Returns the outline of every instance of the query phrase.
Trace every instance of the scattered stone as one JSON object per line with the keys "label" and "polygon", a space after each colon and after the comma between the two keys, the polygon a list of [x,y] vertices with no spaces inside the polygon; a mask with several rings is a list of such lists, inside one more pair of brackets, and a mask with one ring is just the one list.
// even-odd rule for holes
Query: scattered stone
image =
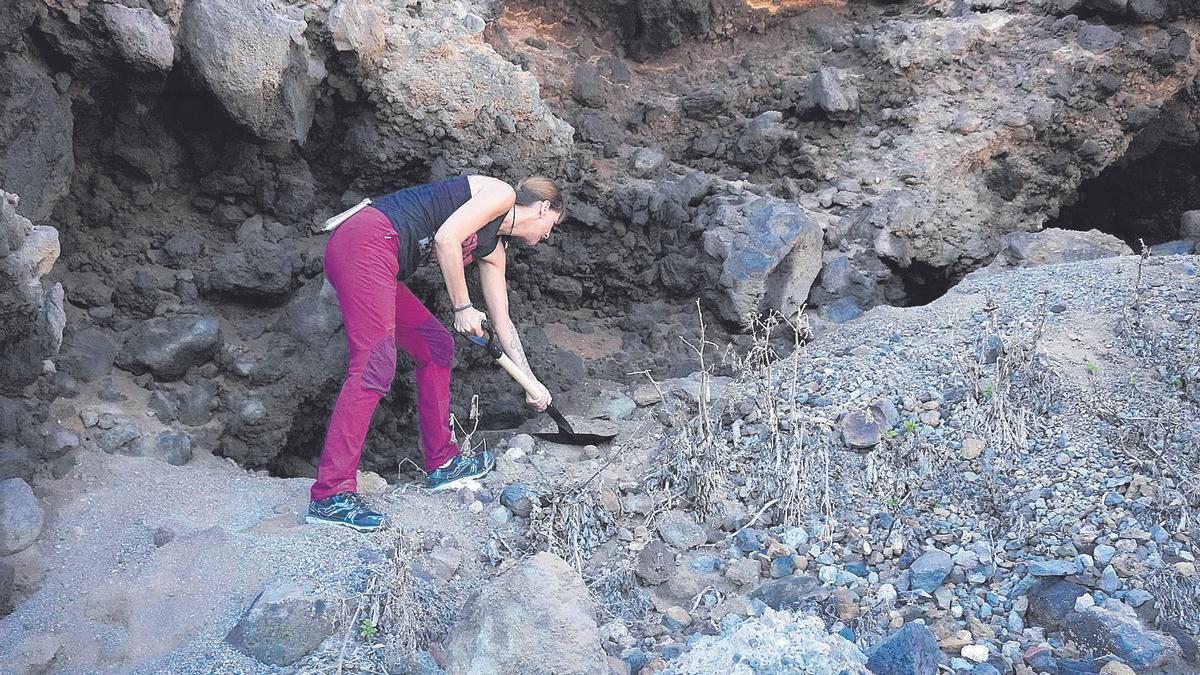
{"label": "scattered stone", "polygon": [[963,647],[961,651],[962,656],[976,663],[982,663],[988,660],[989,655],[989,651],[987,647],[983,645],[974,644]]}
{"label": "scattered stone", "polygon": [[1068,581],[1050,578],[1042,581],[1028,591],[1028,607],[1025,618],[1027,622],[1044,628],[1048,631],[1057,630],[1065,617],[1073,611],[1076,599],[1082,595],[1088,594],[1088,590],[1083,586]]}
{"label": "scattered stone", "polygon": [[446,642],[444,668],[451,673],[488,673],[495,672],[607,674],[608,668],[587,590],[581,578],[561,559],[549,553],[541,552],[520,563],[485,586],[463,606]]}
{"label": "scattered stone", "polygon": [[172,68],[174,57],[174,45],[170,28],[159,16],[149,9],[135,9],[113,4],[103,6],[101,15],[122,58],[136,69],[151,72],[167,72]]}
{"label": "scattered stone", "polygon": [[760,576],[760,564],[756,561],[744,558],[733,561],[726,567],[725,576],[734,583],[740,586],[749,586],[757,583]]}
{"label": "scattered stone", "polygon": [[508,486],[501,492],[500,503],[511,511],[515,515],[526,519],[532,512],[537,495],[534,491],[524,484],[517,483]]}
{"label": "scattered stone", "polygon": [[1131,610],[1118,611],[1099,606],[1092,606],[1083,611],[1071,612],[1064,617],[1061,628],[1064,635],[1090,651],[1113,654],[1139,672],[1152,670],[1180,657],[1179,644],[1170,636],[1145,628]]}
{"label": "scattered stone", "polygon": [[707,542],[707,534],[704,528],[695,521],[690,514],[678,510],[674,510],[663,513],[659,516],[656,528],[659,534],[665,542],[678,549],[685,550],[693,548]]}
{"label": "scattered stone", "polygon": [[881,425],[873,414],[859,410],[854,410],[843,417],[840,425],[844,442],[853,450],[869,450],[879,443],[882,437]]}
{"label": "scattered stone", "polygon": [[760,617],[731,624],[720,636],[706,636],[698,638],[687,652],[671,663],[670,672],[680,675],[711,675],[715,673],[838,673],[856,675],[867,673],[864,666],[868,659],[855,645],[840,635],[829,635],[819,617],[768,610]]}
{"label": "scattered stone", "polygon": [[785,578],[765,583],[759,587],[750,594],[751,599],[757,599],[773,609],[778,610],[785,609],[794,610],[804,603],[819,599],[826,593],[821,589],[822,583],[818,578],[807,575],[794,575]]}
{"label": "scattered stone", "polygon": [[911,585],[914,590],[922,590],[931,593],[938,588],[954,566],[951,556],[937,548],[922,555],[913,562],[910,568],[911,576]]}
{"label": "scattered stone", "polygon": [[966,460],[973,460],[979,457],[982,453],[986,446],[984,441],[980,439],[972,437],[968,437],[963,440],[959,455]]}
{"label": "scattered stone", "polygon": [[44,514],[28,483],[21,478],[14,477],[0,482],[0,556],[12,555],[29,547],[39,537],[44,521]]}
{"label": "scattered stone", "polygon": [[830,119],[837,121],[848,122],[857,118],[859,107],[859,98],[857,89],[851,84],[849,76],[841,70],[831,67],[825,67],[820,69],[812,81],[811,96],[816,105],[826,113]]}
{"label": "scattered stone", "polygon": [[891,634],[874,648],[866,665],[869,670],[876,675],[933,675],[937,673],[942,654],[935,637],[925,625],[916,623],[907,623],[899,630]]}
{"label": "scattered stone", "polygon": [[98,434],[96,438],[97,445],[106,452],[140,455],[135,448],[131,448],[127,451],[128,444],[142,435],[136,424],[126,422],[117,425]]}
{"label": "scattered stone", "polygon": [[1078,561],[1074,560],[1042,560],[1030,563],[1029,568],[1029,573],[1035,576],[1045,577],[1048,576],[1065,576],[1080,573],[1080,568]]}
{"label": "scattered stone", "polygon": [[311,584],[285,580],[277,580],[269,583],[226,637],[226,641],[239,651],[266,664],[280,666],[290,665],[309,653],[333,633],[334,627],[334,611]]}
{"label": "scattered stone", "polygon": [[688,611],[681,607],[677,606],[672,606],[665,611],[662,619],[663,625],[672,631],[678,631],[688,626],[692,623],[692,619]]}

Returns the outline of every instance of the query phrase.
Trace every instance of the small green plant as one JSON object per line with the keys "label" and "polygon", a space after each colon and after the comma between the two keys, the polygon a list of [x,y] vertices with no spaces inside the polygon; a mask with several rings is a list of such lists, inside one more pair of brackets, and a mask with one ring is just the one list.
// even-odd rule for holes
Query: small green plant
{"label": "small green plant", "polygon": [[1128,384],[1132,386],[1136,384],[1137,379],[1135,373],[1130,372],[1127,377]]}
{"label": "small green plant", "polygon": [[884,432],[884,437],[888,439],[892,439],[896,437],[899,433],[894,429],[890,429]]}
{"label": "small green plant", "polygon": [[372,641],[377,631],[377,627],[374,621],[368,618],[364,618],[361,622],[359,628],[360,637],[367,641]]}
{"label": "small green plant", "polygon": [[915,421],[911,420],[905,420],[902,425],[902,430],[907,433],[911,433],[916,431],[917,425]]}
{"label": "small green plant", "polygon": [[1184,389],[1184,382],[1182,377],[1176,376],[1172,381],[1174,386],[1179,389]]}
{"label": "small green plant", "polygon": [[885,502],[886,507],[891,511],[894,511],[896,508],[896,501],[894,497],[888,496]]}
{"label": "small green plant", "polygon": [[1090,375],[1096,375],[1099,371],[1099,366],[1096,362],[1092,361],[1088,361],[1086,364],[1086,368]]}
{"label": "small green plant", "polygon": [[993,383],[989,383],[983,388],[983,393],[986,400],[991,400],[994,395],[995,391],[995,387]]}

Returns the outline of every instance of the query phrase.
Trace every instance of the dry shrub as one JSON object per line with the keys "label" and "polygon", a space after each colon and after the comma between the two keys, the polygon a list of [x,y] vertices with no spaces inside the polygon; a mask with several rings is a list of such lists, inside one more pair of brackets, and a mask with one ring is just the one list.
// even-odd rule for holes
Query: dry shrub
{"label": "dry shrub", "polygon": [[588,483],[567,485],[556,485],[539,493],[529,517],[528,535],[530,542],[540,549],[548,551],[562,558],[580,572],[584,569],[584,562],[597,548],[611,537],[616,530],[615,518],[599,497],[599,488],[588,490]]}

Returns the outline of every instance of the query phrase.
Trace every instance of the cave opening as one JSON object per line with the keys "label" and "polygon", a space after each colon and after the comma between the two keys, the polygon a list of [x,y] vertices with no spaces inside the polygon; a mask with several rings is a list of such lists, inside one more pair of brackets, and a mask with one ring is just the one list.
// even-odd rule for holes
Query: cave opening
{"label": "cave opening", "polygon": [[1094,229],[1116,236],[1138,252],[1142,243],[1150,247],[1179,239],[1182,213],[1200,208],[1200,146],[1175,143],[1159,145],[1156,149],[1142,154],[1132,151],[1094,177],[1082,183],[1075,196],[1075,201],[1061,210],[1056,218],[1047,223],[1047,227],[1084,231]]}
{"label": "cave opening", "polygon": [[952,274],[950,270],[919,261],[913,261],[907,266],[903,267],[885,258],[884,261],[900,280],[906,297],[900,306],[923,306],[936,300],[949,291],[961,277]]}

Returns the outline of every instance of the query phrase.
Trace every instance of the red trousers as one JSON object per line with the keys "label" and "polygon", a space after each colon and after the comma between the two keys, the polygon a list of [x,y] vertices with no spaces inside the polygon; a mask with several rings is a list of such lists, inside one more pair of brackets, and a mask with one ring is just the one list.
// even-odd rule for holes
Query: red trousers
{"label": "red trousers", "polygon": [[379,400],[390,390],[396,371],[397,347],[406,351],[414,360],[420,434],[426,470],[442,466],[460,451],[451,440],[449,421],[449,382],[454,359],[454,340],[444,326],[427,310],[404,283],[398,281],[397,232],[384,214],[369,205],[341,224],[328,239],[324,255],[324,272],[334,287],[343,316],[348,349],[348,364],[345,380],[333,408],[315,482],[310,491],[313,501],[356,488],[356,471],[369,425]]}

